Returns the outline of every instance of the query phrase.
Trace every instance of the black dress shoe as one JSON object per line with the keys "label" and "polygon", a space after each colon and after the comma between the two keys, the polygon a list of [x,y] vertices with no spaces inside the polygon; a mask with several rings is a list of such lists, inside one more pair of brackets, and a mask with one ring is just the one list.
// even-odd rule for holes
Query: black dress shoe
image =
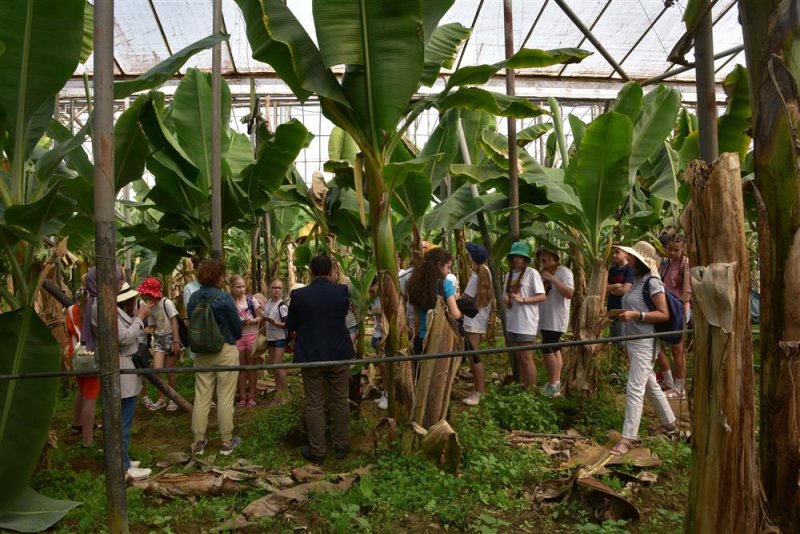
{"label": "black dress shoe", "polygon": [[346,457],[350,454],[352,448],[348,445],[340,448],[336,448],[335,453],[335,457],[338,459],[342,459]]}
{"label": "black dress shoe", "polygon": [[313,453],[308,445],[304,445],[299,448],[301,454],[304,458],[312,463],[317,465],[321,465],[324,461],[324,456],[318,456]]}

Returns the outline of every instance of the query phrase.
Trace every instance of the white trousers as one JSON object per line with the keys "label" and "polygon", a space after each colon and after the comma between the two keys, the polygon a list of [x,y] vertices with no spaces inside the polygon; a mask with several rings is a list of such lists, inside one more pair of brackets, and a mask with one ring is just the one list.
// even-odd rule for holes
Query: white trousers
{"label": "white trousers", "polygon": [[630,364],[628,380],[626,388],[626,396],[625,415],[622,434],[623,438],[630,439],[637,439],[643,408],[645,394],[653,405],[662,424],[669,424],[675,421],[675,417],[664,393],[657,382],[653,367],[657,351],[653,338],[626,341]]}

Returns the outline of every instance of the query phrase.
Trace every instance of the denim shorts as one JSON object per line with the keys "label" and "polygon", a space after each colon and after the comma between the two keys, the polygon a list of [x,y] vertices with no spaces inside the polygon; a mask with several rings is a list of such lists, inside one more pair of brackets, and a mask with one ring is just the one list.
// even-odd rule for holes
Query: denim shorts
{"label": "denim shorts", "polygon": [[268,340],[267,342],[267,346],[270,347],[281,348],[285,348],[286,346],[286,339],[281,339],[279,340]]}
{"label": "denim shorts", "polygon": [[536,334],[526,334],[510,332],[507,332],[508,341],[511,343],[534,343],[536,340]]}
{"label": "denim shorts", "polygon": [[155,335],[154,338],[155,352],[162,352],[168,354],[172,353],[173,338],[173,334],[171,333],[160,335]]}

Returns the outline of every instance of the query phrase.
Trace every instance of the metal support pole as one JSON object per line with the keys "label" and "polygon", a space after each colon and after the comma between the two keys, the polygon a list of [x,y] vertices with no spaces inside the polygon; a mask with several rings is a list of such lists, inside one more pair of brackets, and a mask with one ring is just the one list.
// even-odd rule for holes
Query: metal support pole
{"label": "metal support pole", "polygon": [[620,76],[626,82],[630,80],[629,76],[625,72],[622,68],[589,29],[571,9],[567,4],[565,0],[554,0],[555,2],[575,25],[592,44],[597,50]]}
{"label": "metal support pole", "polygon": [[[211,213],[212,245],[211,258],[222,259],[222,227],[221,220],[222,216],[221,189],[221,56],[221,43],[217,43],[212,50],[212,174],[211,178],[212,186]],[[213,0],[213,33],[222,32],[222,15],[221,0]]]}
{"label": "metal support pole", "polygon": [[[488,264],[492,278],[494,292],[497,305],[497,314],[501,321],[503,328],[504,336],[506,331],[506,308],[500,304],[503,302],[503,296],[502,277],[500,272],[491,252],[493,248],[484,213],[480,211],[477,215],[478,223],[483,243],[486,248],[490,252],[488,260]],[[461,119],[456,123],[462,158],[463,162],[468,165],[472,164],[470,155],[465,136]],[[471,193],[473,198],[478,198],[480,194],[476,184],[470,184]],[[506,345],[510,345],[508,341],[506,338]]]}
{"label": "metal support pole", "polygon": [[[519,218],[519,183],[517,159],[516,130],[516,120],[512,117],[508,117],[507,121],[508,127],[509,177],[510,230],[512,242],[519,240],[520,235]],[[513,34],[513,17],[511,0],[504,0],[504,21],[505,55],[507,59],[514,55]],[[513,69],[506,68],[506,91],[509,96],[515,96],[515,74]]]}
{"label": "metal support pole", "polygon": [[712,26],[711,13],[707,6],[709,0],[703,0],[700,12],[705,11],[706,15],[699,22],[695,36],[695,52],[697,99],[697,110],[699,126],[700,158],[711,164],[718,156],[717,105],[716,100]]}
{"label": "metal support pole", "polygon": [[122,437],[120,384],[118,348],[116,295],[118,290],[116,278],[115,231],[114,223],[115,211],[113,120],[114,105],[113,96],[113,56],[114,4],[113,0],[96,3],[94,21],[94,92],[95,102],[93,118],[94,186],[96,256],[98,280],[98,310],[97,349],[99,353],[101,390],[103,397],[104,458],[108,514],[107,519],[108,530],[112,533],[128,533],[128,524]]}
{"label": "metal support pole", "polygon": [[[640,84],[643,86],[650,85],[667,79],[682,73],[696,68],[697,63],[690,63],[692,64],[671,69],[657,76],[647,79]],[[744,50],[744,45],[740,45],[721,52],[712,56],[715,61],[731,55],[737,54],[743,50]]]}

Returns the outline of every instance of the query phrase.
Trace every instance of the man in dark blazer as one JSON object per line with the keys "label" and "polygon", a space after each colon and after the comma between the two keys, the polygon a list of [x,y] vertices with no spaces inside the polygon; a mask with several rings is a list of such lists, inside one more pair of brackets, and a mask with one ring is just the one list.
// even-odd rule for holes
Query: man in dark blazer
{"label": "man in dark blazer", "polygon": [[[287,331],[296,333],[294,362],[320,362],[352,359],[354,355],[353,345],[345,325],[345,318],[351,305],[347,287],[331,281],[332,263],[330,256],[316,256],[311,260],[310,268],[313,279],[310,285],[292,291],[286,324]],[[306,416],[309,444],[300,448],[301,454],[310,462],[321,464],[326,453],[324,407],[324,388],[326,383],[329,391],[329,408],[332,417],[334,450],[337,458],[343,458],[350,452],[349,437],[349,407],[348,402],[350,367],[346,365],[320,368],[302,368],[302,375],[306,404]]]}

